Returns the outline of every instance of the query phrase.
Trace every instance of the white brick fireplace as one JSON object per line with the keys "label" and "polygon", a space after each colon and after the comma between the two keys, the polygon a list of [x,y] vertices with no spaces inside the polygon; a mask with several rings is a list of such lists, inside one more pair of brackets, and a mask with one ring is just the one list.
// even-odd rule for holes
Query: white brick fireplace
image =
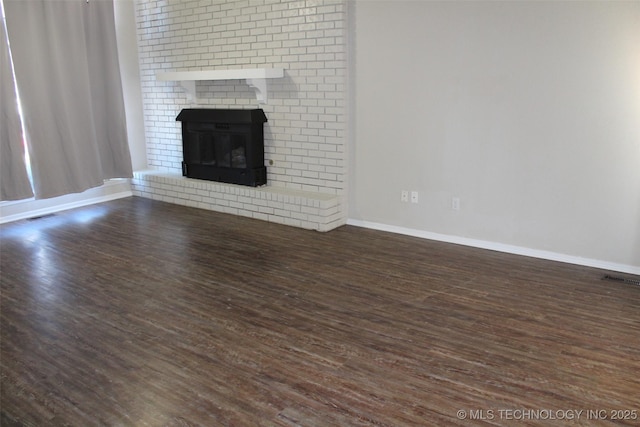
{"label": "white brick fireplace", "polygon": [[[342,0],[255,0],[233,1],[207,0],[138,0],[136,11],[148,164],[151,170],[137,171],[132,182],[135,195],[323,231],[345,224],[347,214],[344,200],[347,187],[346,96],[346,3]],[[269,120],[264,126],[268,185],[256,188],[183,178],[181,173],[182,151],[181,128],[175,118],[183,108],[262,108]],[[284,69],[283,78],[268,78],[260,90],[269,92],[266,102],[258,105],[259,93],[242,78],[214,80],[196,80],[188,84],[195,96],[190,96],[181,83],[165,78],[180,72],[212,72],[223,70],[272,69]]]}

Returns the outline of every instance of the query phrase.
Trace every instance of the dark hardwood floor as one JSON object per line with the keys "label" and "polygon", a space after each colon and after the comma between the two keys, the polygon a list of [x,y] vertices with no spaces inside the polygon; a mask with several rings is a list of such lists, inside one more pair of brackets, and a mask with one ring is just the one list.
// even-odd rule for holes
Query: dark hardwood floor
{"label": "dark hardwood floor", "polygon": [[1,426],[267,426],[640,425],[640,286],[601,279],[605,271],[430,241],[347,226],[325,234],[137,198],[129,198],[0,226],[1,328]]}

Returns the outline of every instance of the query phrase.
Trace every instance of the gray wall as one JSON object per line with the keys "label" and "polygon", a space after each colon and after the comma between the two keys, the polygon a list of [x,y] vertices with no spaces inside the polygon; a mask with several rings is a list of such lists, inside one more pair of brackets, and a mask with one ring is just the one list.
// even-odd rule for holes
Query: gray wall
{"label": "gray wall", "polygon": [[[350,182],[350,219],[357,224],[398,227],[418,233],[426,232],[558,254],[577,260],[597,261],[640,272],[640,44],[640,2],[507,2],[357,1],[351,5],[352,66],[350,70],[352,90]],[[402,189],[419,191],[419,204],[400,202]],[[460,211],[451,210],[452,197],[460,197]]]}

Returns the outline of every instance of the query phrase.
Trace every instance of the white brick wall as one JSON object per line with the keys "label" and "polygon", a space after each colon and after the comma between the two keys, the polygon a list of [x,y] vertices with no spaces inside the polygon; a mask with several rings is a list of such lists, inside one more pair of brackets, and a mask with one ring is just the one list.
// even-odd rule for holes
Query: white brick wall
{"label": "white brick wall", "polygon": [[[136,8],[148,159],[149,166],[162,171],[181,172],[182,153],[180,123],[174,119],[182,108],[255,108],[257,103],[254,91],[242,80],[196,82],[196,89],[200,104],[191,104],[177,82],[156,81],[155,73],[159,71],[184,71],[264,67],[285,69],[285,78],[268,80],[268,104],[260,105],[269,119],[265,126],[265,162],[268,169],[268,186],[343,196],[347,190],[346,103],[346,0],[138,0]],[[346,221],[346,212],[340,212]]]}

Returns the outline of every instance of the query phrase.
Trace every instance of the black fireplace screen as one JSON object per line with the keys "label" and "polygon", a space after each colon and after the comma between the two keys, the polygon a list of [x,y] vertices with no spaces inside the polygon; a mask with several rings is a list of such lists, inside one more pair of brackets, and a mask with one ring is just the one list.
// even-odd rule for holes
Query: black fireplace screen
{"label": "black fireplace screen", "polygon": [[194,178],[252,186],[266,185],[266,168],[264,164],[264,148],[263,123],[268,121],[262,110],[183,109],[175,120],[182,122],[183,151],[183,176]]}

